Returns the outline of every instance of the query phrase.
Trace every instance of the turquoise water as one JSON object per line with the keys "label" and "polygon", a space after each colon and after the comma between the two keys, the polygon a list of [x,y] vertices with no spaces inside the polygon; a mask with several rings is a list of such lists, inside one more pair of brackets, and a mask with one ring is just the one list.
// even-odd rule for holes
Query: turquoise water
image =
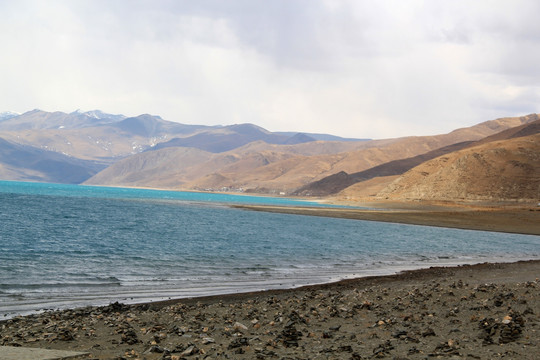
{"label": "turquoise water", "polygon": [[34,195],[44,195],[74,197],[82,197],[112,199],[150,199],[173,200],[186,202],[209,203],[242,204],[254,204],[296,206],[329,206],[314,202],[278,197],[255,196],[202,192],[190,192],[144,189],[109,187],[62,184],[7,181],[6,181],[0,181],[0,192],[8,193]]}
{"label": "turquoise water", "polygon": [[540,258],[540,237],[532,236],[451,229],[247,211],[228,207],[226,203],[258,203],[291,205],[299,203],[289,199],[162,191],[0,181],[0,317],[44,309],[106,304],[116,300],[129,303],[179,297],[188,297],[275,288],[286,288],[359,276],[393,273],[400,270],[440,265]]}

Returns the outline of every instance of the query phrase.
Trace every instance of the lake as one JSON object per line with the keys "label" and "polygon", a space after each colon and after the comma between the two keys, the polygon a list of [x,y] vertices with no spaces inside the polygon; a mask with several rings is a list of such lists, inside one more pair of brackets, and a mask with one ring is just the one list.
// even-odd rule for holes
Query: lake
{"label": "lake", "polygon": [[487,232],[260,212],[231,208],[227,204],[262,204],[292,206],[324,206],[320,204],[291,199],[235,195],[0,181],[0,319],[39,310],[91,305],[103,305],[116,301],[132,303],[165,299],[293,287],[369,275],[391,274],[402,270],[441,265],[469,264],[488,261],[501,262],[540,258],[540,236]]}

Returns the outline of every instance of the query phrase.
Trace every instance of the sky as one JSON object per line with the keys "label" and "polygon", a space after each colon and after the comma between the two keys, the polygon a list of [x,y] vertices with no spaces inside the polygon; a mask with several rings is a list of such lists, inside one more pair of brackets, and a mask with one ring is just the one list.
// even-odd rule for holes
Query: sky
{"label": "sky", "polygon": [[132,116],[147,113],[185,124],[225,125],[239,123],[253,123],[272,131],[296,131],[322,133],[359,138],[386,138],[402,136],[438,134],[497,118],[540,112],[540,1],[534,0],[434,0],[430,1],[342,0],[64,0],[31,1],[21,0],[0,0],[0,111],[26,112],[36,108],[49,111],[101,110],[110,113]]}

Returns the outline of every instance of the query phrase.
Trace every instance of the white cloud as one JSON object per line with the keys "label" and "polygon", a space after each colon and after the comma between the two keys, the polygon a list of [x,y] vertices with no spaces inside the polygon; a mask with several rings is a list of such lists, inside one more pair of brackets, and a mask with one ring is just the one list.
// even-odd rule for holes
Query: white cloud
{"label": "white cloud", "polygon": [[48,110],[72,111],[77,108],[101,110],[129,115],[152,113],[167,119],[186,123],[217,124],[252,122],[272,130],[325,132],[354,137],[383,137],[439,133],[497,117],[539,112],[540,80],[540,24],[536,19],[540,6],[535,0],[514,2],[500,1],[330,1],[326,0],[146,1],[69,1],[51,0],[46,2],[34,1],[0,2],[0,45],[5,56],[0,56],[0,94],[2,110],[23,112],[36,107]]}

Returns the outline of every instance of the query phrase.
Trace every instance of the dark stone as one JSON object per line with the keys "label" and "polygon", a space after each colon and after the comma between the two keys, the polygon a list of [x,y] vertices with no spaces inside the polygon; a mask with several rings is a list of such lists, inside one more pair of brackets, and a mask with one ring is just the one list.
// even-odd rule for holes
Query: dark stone
{"label": "dark stone", "polygon": [[102,308],[102,312],[104,313],[119,312],[124,312],[128,310],[129,310],[130,307],[127,305],[122,303],[116,302]]}
{"label": "dark stone", "polygon": [[167,350],[157,345],[155,345],[146,351],[149,353],[163,353]]}
{"label": "dark stone", "polygon": [[128,329],[122,333],[121,338],[121,343],[125,343],[131,345],[133,345],[139,343],[139,340],[136,333],[133,329]]}
{"label": "dark stone", "polygon": [[392,333],[392,337],[397,338],[405,338],[407,335],[407,331],[403,330],[399,330]]}
{"label": "dark stone", "polygon": [[287,347],[299,347],[298,340],[301,338],[302,334],[301,332],[297,330],[294,326],[290,326],[285,328],[282,332],[280,336],[282,340],[284,345]]}
{"label": "dark stone", "polygon": [[340,346],[338,349],[338,351],[343,352],[352,352],[353,350],[351,346],[349,345],[343,345],[345,346]]}
{"label": "dark stone", "polygon": [[249,341],[248,338],[243,337],[235,339],[229,344],[228,349],[232,349],[239,348],[243,346],[247,346]]}
{"label": "dark stone", "polygon": [[382,358],[388,356],[390,350],[394,349],[394,347],[388,339],[385,343],[381,344],[375,348],[374,348],[373,352],[373,356],[377,358]]}
{"label": "dark stone", "polygon": [[58,340],[65,341],[71,341],[75,339],[74,335],[73,334],[70,330],[66,329],[61,329],[58,331],[57,338]]}
{"label": "dark stone", "polygon": [[521,337],[522,331],[522,327],[517,323],[513,321],[508,324],[504,324],[501,326],[500,333],[499,343],[502,344],[509,343],[515,341]]}

